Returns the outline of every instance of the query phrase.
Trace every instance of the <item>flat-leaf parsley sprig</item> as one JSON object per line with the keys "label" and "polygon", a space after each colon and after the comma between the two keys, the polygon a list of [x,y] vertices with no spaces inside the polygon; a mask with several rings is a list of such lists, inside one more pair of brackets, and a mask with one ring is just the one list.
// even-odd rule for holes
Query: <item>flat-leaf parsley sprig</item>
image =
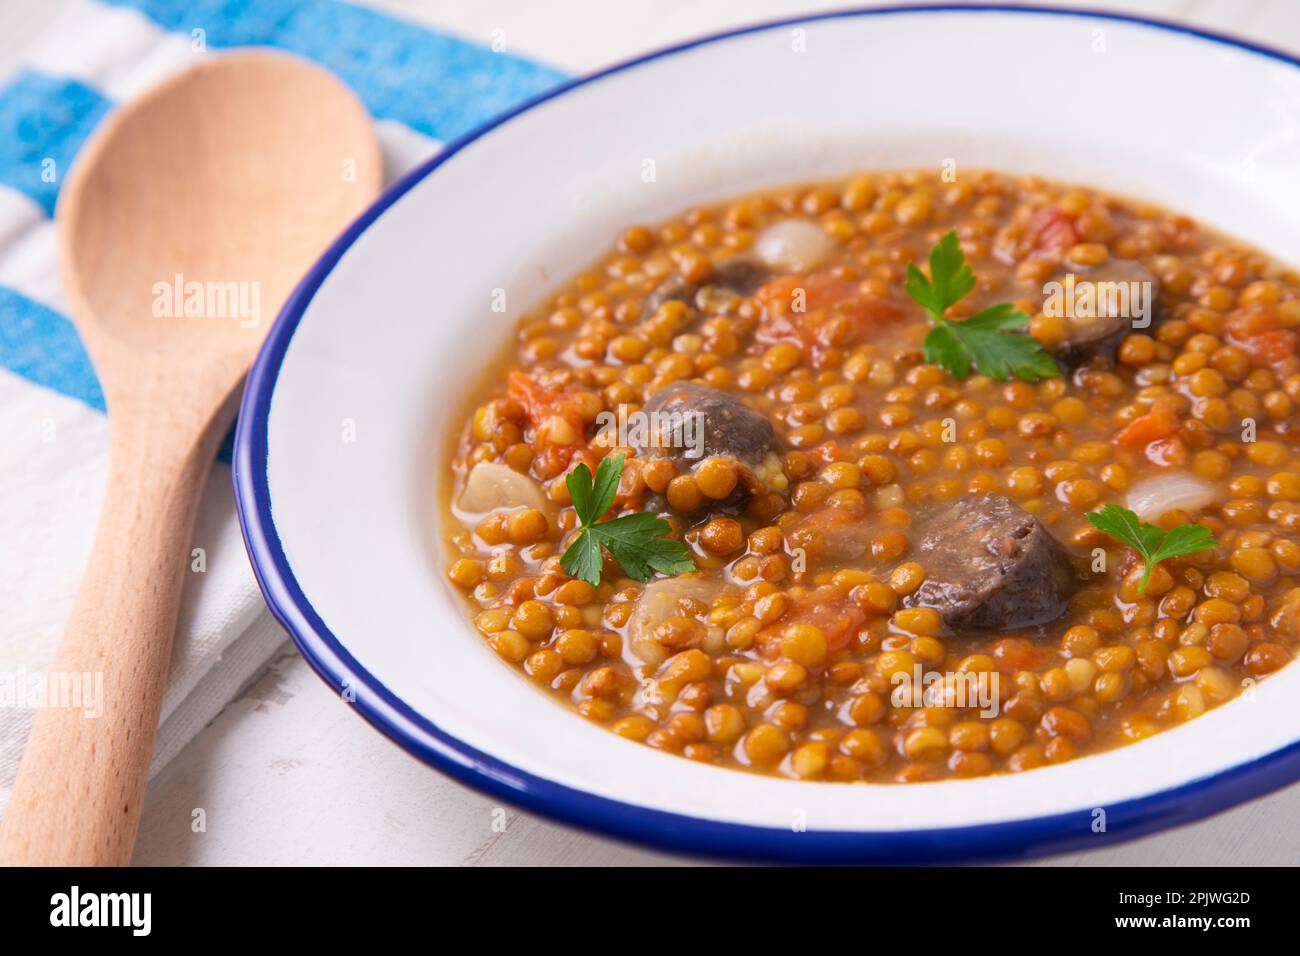
{"label": "flat-leaf parsley sprig", "polygon": [[1003,382],[1012,376],[1031,382],[1060,375],[1060,369],[1052,357],[1037,340],[1023,331],[1030,324],[1030,317],[1009,303],[995,305],[963,321],[945,320],[944,313],[968,294],[975,286],[975,278],[966,260],[955,231],[950,229],[930,251],[930,279],[913,262],[908,265],[906,287],[908,295],[927,311],[935,325],[926,336],[923,346],[926,361],[940,365],[957,379],[965,381],[972,369]]}
{"label": "flat-leaf parsley sprig", "polygon": [[599,586],[603,564],[602,548],[607,549],[628,575],[638,581],[647,582],[655,571],[670,575],[695,571],[696,567],[686,548],[681,542],[665,537],[671,530],[671,524],[653,513],[634,513],[606,521],[598,521],[609,509],[616,495],[624,465],[624,454],[604,458],[598,465],[594,479],[586,463],[580,464],[565,479],[580,525],[577,535],[561,557],[562,568],[570,575],[594,586]]}
{"label": "flat-leaf parsley sprig", "polygon": [[1138,587],[1139,593],[1144,593],[1153,570],[1158,563],[1166,559],[1197,553],[1217,546],[1217,542],[1210,530],[1199,524],[1185,524],[1166,531],[1154,525],[1142,522],[1134,512],[1114,504],[1106,504],[1100,511],[1084,513],[1093,526],[1113,538],[1133,548],[1145,560],[1145,570]]}

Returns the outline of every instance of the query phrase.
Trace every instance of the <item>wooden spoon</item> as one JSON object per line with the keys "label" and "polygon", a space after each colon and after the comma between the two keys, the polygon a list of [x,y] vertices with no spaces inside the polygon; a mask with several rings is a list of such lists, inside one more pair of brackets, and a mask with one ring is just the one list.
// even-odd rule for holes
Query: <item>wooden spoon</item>
{"label": "wooden spoon", "polygon": [[124,865],[130,862],[167,674],[182,585],[191,565],[191,535],[200,494],[220,440],[232,423],[242,379],[278,310],[298,279],[337,234],[373,201],[383,172],[371,120],[355,96],[330,74],[293,56],[260,50],[213,55],[112,114],[79,156],[62,191],[57,213],[64,280],[74,319],[99,374],[109,411],[111,457],[105,501],[90,557],[51,674],[102,675],[102,715],[84,716],[86,707],[48,706],[39,710],[0,834],[0,864]]}

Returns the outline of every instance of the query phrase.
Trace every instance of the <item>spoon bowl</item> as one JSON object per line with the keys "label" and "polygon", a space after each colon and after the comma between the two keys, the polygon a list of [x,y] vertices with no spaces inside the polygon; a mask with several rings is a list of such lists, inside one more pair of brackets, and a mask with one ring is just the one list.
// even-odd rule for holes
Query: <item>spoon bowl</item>
{"label": "spoon bowl", "polygon": [[[378,189],[381,164],[369,117],[360,103],[330,74],[298,58],[266,50],[223,55],[176,75],[111,118],[78,159],[60,200],[58,215],[66,284],[77,325],[92,352],[106,336],[138,353],[191,353],[197,345],[207,359],[216,349],[243,367],[250,363],[277,308],[329,238],[365,208]],[[100,376],[111,386],[111,368],[99,368]]]}

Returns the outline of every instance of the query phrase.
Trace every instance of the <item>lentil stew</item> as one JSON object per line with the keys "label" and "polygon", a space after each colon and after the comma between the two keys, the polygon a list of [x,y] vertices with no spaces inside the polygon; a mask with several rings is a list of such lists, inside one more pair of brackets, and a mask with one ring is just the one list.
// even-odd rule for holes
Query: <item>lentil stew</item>
{"label": "lentil stew", "polygon": [[[627,739],[699,761],[810,780],[908,782],[1029,770],[1146,738],[1223,704],[1291,660],[1300,639],[1300,415],[1300,275],[1265,255],[1155,206],[1036,178],[906,171],[782,189],[688,211],[662,225],[628,227],[612,249],[523,319],[501,367],[482,383],[455,447],[445,503],[449,575],[489,648],[583,715]],[[934,357],[927,337],[945,321],[918,304],[908,265],[924,265],[951,230],[974,279],[944,314],[951,327],[999,310],[988,331],[1047,353],[1058,374],[991,376],[978,347],[966,372]],[[565,558],[582,529],[572,479],[583,465],[593,495],[609,491],[606,520],[637,514],[640,532],[682,542],[696,571],[637,574],[607,553],[589,581]],[[1141,541],[1196,523],[1204,549],[1150,562],[1087,516],[1110,504],[1126,508]]]}

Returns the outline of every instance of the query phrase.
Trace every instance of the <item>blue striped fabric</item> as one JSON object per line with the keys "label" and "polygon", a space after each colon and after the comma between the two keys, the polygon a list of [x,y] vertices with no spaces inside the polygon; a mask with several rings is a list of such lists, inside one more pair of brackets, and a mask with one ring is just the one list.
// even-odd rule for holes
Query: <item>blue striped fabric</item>
{"label": "blue striped fabric", "polygon": [[0,362],[11,371],[38,384],[75,398],[100,411],[105,411],[104,397],[88,356],[74,327],[68,319],[4,286],[0,286]]}
{"label": "blue striped fabric", "polygon": [[111,104],[94,90],[76,81],[46,76],[29,71],[21,71],[0,90],[0,183],[20,191],[43,207],[48,215],[52,215],[57,193],[57,184],[80,145],[108,111]]}
{"label": "blue striped fabric", "polygon": [[[102,0],[107,5],[135,8],[167,31],[202,31],[209,48],[255,45],[276,47],[308,58],[334,71],[356,91],[376,118],[395,120],[434,139],[446,140],[465,132],[520,101],[565,79],[563,73],[358,7],[327,0]],[[0,89],[0,185],[24,194],[51,216],[56,201],[58,185],[75,153],[112,105],[98,91],[72,80],[24,70]],[[0,367],[104,411],[104,398],[90,362],[68,318],[0,284]]]}
{"label": "blue striped fabric", "polygon": [[449,140],[464,133],[525,98],[565,79],[560,72],[446,35],[428,31],[368,9],[328,0],[105,0],[111,5],[136,8],[167,29],[188,33],[203,29],[205,43],[212,48],[253,45],[272,46],[304,56],[330,69],[353,88],[376,118],[395,120],[436,139]]}

